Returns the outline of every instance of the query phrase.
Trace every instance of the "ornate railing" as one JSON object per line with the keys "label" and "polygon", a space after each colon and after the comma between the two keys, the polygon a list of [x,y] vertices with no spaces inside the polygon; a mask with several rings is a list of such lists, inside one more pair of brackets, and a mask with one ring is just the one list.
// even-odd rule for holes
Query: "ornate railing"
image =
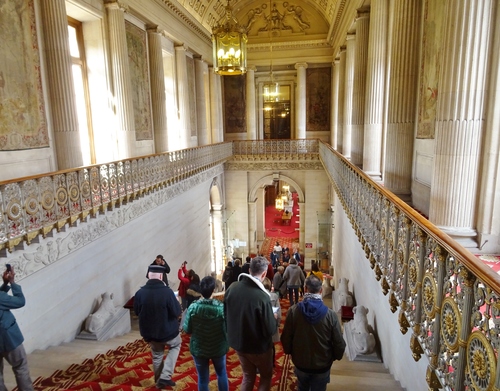
{"label": "ornate railing", "polygon": [[430,389],[465,390],[498,390],[500,386],[499,366],[497,359],[500,340],[500,277],[468,251],[391,193],[379,185],[323,142],[320,146],[320,157],[333,184],[368,259],[383,292],[387,296],[392,312],[399,311],[400,330],[404,334],[410,329],[412,333],[410,348],[416,362],[425,354],[429,360],[426,379]]}
{"label": "ornate railing", "polygon": [[233,141],[233,160],[289,160],[297,160],[318,159],[319,147],[319,141],[315,139],[302,139],[298,140],[253,140]]}
{"label": "ornate railing", "polygon": [[78,219],[85,220],[88,215],[109,209],[149,192],[174,184],[208,169],[230,158],[232,154],[231,142],[212,145],[135,158],[98,165],[73,169],[8,181],[0,183],[0,249],[6,248],[11,252],[22,240],[29,244],[38,235],[46,236],[53,228],[60,229],[65,225],[73,223]]}

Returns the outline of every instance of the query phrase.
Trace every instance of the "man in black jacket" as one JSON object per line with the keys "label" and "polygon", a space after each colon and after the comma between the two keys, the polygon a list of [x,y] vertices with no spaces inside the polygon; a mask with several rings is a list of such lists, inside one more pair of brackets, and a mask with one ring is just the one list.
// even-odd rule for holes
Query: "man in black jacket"
{"label": "man in black jacket", "polygon": [[330,369],[333,361],[342,359],[346,345],[342,335],[340,324],[336,313],[323,303],[321,294],[322,284],[318,277],[311,275],[305,279],[306,292],[303,301],[291,307],[288,311],[283,331],[281,337],[284,352],[291,355],[299,385],[298,390],[326,390],[327,385],[330,381]]}
{"label": "man in black jacket", "polygon": [[[175,387],[175,383],[172,379],[176,363],[181,347],[181,338],[179,334],[179,324],[178,320],[181,313],[181,307],[173,292],[162,280],[164,271],[164,267],[156,265],[150,265],[148,271],[148,280],[145,286],[141,287],[134,296],[134,310],[139,319],[139,327],[141,335],[150,345],[152,354],[152,359],[155,376],[156,388],[163,388],[167,386]],[[163,360],[165,345],[169,347],[165,360]]]}
{"label": "man in black jacket", "polygon": [[265,391],[270,390],[273,371],[273,348],[272,337],[276,329],[276,320],[271,303],[269,293],[262,284],[267,272],[268,262],[265,257],[257,256],[250,261],[250,274],[241,273],[238,281],[233,283],[225,294],[224,303],[229,345],[238,353],[243,373],[241,391],[252,391],[258,371],[260,375],[259,391]]}

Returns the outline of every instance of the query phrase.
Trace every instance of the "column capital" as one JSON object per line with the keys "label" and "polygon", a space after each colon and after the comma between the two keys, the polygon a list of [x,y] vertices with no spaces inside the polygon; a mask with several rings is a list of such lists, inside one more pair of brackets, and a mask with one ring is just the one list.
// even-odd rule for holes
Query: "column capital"
{"label": "column capital", "polygon": [[176,51],[182,51],[180,50],[187,52],[188,50],[188,46],[184,44],[178,44],[180,45],[175,45],[175,47],[174,47]]}
{"label": "column capital", "polygon": [[305,62],[300,62],[295,64],[295,69],[303,68],[307,69],[308,68],[308,64]]}
{"label": "column capital", "polygon": [[247,68],[247,72],[250,71],[251,71],[255,72],[257,69],[258,68],[254,65],[248,65]]}
{"label": "column capital", "polygon": [[122,1],[114,0],[105,0],[105,2],[104,4],[107,9],[122,10],[120,11],[128,12],[129,6]]}
{"label": "column capital", "polygon": [[355,32],[351,32],[349,33],[348,33],[346,37],[346,41],[350,41],[355,39],[356,38],[356,34]]}
{"label": "column capital", "polygon": [[340,45],[339,52],[338,56],[339,55],[343,53],[341,52],[345,52],[347,47],[345,46],[347,45],[342,45],[341,47]]}
{"label": "column capital", "polygon": [[161,35],[163,31],[160,29],[158,25],[150,24],[152,25],[146,25],[146,29],[147,33],[152,34],[159,34]]}

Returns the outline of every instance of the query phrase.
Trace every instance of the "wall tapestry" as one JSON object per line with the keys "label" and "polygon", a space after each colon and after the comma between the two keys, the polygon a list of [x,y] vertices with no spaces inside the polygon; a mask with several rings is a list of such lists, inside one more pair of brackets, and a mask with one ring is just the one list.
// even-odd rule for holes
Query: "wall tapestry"
{"label": "wall tapestry", "polygon": [[128,21],[125,23],[128,54],[132,88],[132,97],[133,99],[136,140],[153,140],[149,77],[147,47],[147,36],[146,32]]}
{"label": "wall tapestry", "polygon": [[424,17],[424,29],[422,46],[423,50],[422,62],[420,66],[419,107],[417,134],[417,138],[426,139],[433,139],[435,134],[435,124],[437,103],[441,53],[441,45],[443,33],[443,27],[444,3],[440,0],[425,0]]}
{"label": "wall tapestry", "polygon": [[0,0],[0,150],[18,150],[45,147],[49,147],[49,141],[41,79],[39,50],[33,1],[19,0]]}
{"label": "wall tapestry", "polygon": [[196,94],[195,77],[196,79],[194,61],[192,57],[186,56],[186,60],[188,80],[188,92],[190,105],[189,106],[190,117],[189,119],[190,133],[191,137],[197,136],[197,124],[196,117],[197,119],[196,110]]}
{"label": "wall tapestry", "polygon": [[224,119],[225,117],[224,129],[226,133],[246,133],[246,104],[245,77],[243,74],[238,76],[223,76],[224,88]]}
{"label": "wall tapestry", "polygon": [[331,90],[331,68],[311,68],[306,70],[306,103],[307,115],[306,113],[307,122],[306,127],[307,131],[330,131],[330,112]]}

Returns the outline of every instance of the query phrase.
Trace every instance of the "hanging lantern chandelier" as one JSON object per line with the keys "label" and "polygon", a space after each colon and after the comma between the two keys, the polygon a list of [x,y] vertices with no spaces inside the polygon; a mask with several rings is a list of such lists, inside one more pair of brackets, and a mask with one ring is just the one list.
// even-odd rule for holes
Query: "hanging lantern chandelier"
{"label": "hanging lantern chandelier", "polygon": [[246,65],[247,39],[246,28],[240,25],[234,16],[228,0],[225,15],[214,27],[212,33],[213,50],[214,72],[221,75],[238,75],[246,73]]}

